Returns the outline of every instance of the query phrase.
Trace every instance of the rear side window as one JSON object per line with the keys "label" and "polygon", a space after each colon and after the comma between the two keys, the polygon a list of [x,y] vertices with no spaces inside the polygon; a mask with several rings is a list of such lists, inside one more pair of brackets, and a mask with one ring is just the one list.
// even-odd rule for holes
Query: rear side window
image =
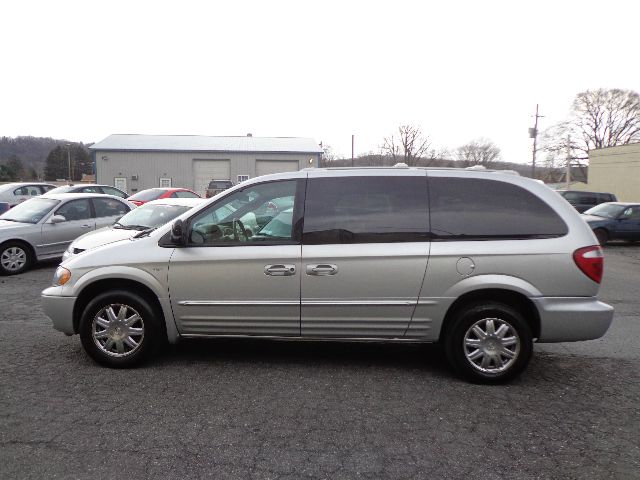
{"label": "rear side window", "polygon": [[188,191],[177,191],[176,194],[177,198],[199,198],[199,196],[192,192]]}
{"label": "rear side window", "polygon": [[426,176],[397,177],[361,176],[363,177],[313,178],[308,180],[307,184],[303,238],[303,243],[311,244],[368,243],[428,241],[428,201]]}
{"label": "rear side window", "polygon": [[123,203],[114,199],[108,198],[93,198],[92,201],[95,209],[96,217],[100,217],[121,216],[129,212],[129,208]]}
{"label": "rear side window", "polygon": [[434,240],[476,240],[499,239],[518,239],[556,237],[567,234],[568,230],[562,219],[542,200],[528,191],[518,186],[500,181],[470,178],[429,177],[429,190],[431,210],[431,231]]}

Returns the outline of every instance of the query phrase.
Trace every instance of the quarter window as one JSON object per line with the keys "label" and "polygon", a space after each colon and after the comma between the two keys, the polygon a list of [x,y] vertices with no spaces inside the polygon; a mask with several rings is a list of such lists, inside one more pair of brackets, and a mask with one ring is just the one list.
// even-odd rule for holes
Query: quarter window
{"label": "quarter window", "polygon": [[429,189],[431,212],[431,232],[434,240],[469,240],[554,237],[565,235],[568,231],[566,225],[550,206],[529,191],[515,185],[501,181],[470,178],[429,177]]}
{"label": "quarter window", "polygon": [[303,242],[309,244],[378,243],[385,242],[405,242],[426,241],[428,237],[428,204],[426,176],[391,176],[387,177],[375,176],[314,178],[308,180],[305,207]]}

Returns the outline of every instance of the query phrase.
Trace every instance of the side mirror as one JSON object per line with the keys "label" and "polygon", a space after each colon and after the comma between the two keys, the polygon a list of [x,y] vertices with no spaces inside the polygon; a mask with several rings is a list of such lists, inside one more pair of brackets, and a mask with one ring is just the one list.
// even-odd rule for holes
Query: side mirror
{"label": "side mirror", "polygon": [[173,223],[171,230],[171,236],[170,234],[171,243],[177,246],[182,246],[186,245],[186,241],[183,222],[180,218]]}
{"label": "side mirror", "polygon": [[54,215],[51,219],[51,223],[54,224],[65,222],[66,222],[66,218],[64,216],[60,215]]}

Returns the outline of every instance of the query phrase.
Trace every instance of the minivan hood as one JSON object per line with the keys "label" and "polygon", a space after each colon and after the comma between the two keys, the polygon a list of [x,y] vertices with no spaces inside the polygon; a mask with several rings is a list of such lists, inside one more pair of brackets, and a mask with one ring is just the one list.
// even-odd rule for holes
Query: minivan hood
{"label": "minivan hood", "polygon": [[111,243],[132,238],[135,234],[139,233],[139,230],[118,229],[111,227],[106,227],[85,234],[78,238],[73,243],[73,248],[84,250],[86,250]]}

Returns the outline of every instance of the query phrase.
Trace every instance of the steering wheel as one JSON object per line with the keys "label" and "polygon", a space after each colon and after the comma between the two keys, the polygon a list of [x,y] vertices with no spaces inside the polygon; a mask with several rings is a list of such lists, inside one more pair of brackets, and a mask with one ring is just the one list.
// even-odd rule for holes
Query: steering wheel
{"label": "steering wheel", "polygon": [[[234,240],[239,241],[245,241],[245,242],[249,240],[249,238],[246,232],[246,230],[241,220],[239,219],[234,219],[232,225],[233,226],[233,230]],[[240,237],[239,233],[241,233],[245,240],[241,240]]]}

